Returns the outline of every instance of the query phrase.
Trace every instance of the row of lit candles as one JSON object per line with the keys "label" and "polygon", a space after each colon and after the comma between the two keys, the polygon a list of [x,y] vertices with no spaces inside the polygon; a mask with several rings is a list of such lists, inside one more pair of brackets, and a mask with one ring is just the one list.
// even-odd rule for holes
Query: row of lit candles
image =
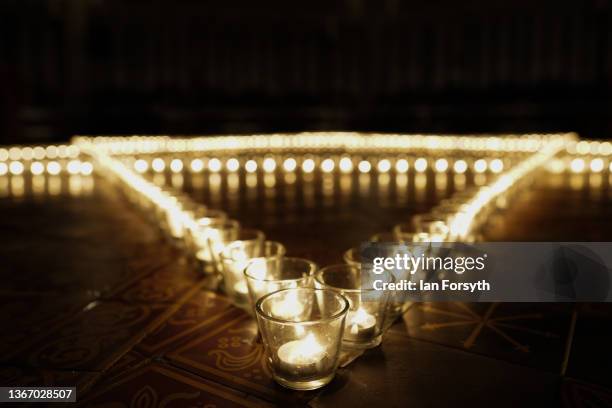
{"label": "row of lit candles", "polygon": [[375,134],[366,134],[346,132],[307,132],[293,135],[282,134],[231,136],[213,136],[182,138],[175,138],[167,136],[102,137],[94,138],[79,136],[72,139],[75,144],[95,145],[98,150],[112,155],[119,154],[133,155],[147,153],[211,152],[224,151],[254,151],[321,150],[343,150],[349,152],[365,151],[372,152],[389,150],[393,152],[423,150],[475,151],[498,152],[536,152],[552,140],[562,137],[568,141],[575,140],[577,135],[569,133],[561,135],[557,134],[507,135],[481,137],[459,136]]}
{"label": "row of lit candles", "polygon": [[58,175],[62,173],[66,173],[72,175],[83,175],[87,176],[92,174],[94,169],[92,163],[88,161],[84,161],[77,159],[72,160],[24,161],[18,161],[0,162],[0,176],[9,174],[16,176],[28,173],[35,175],[41,175],[45,174],[52,175]]}
{"label": "row of lit candles", "polygon": [[[187,249],[208,271],[223,274],[226,291],[235,304],[255,314],[274,377],[281,384],[294,389],[310,389],[319,387],[330,381],[337,365],[340,347],[344,345],[365,348],[379,344],[385,327],[401,310],[383,293],[373,301],[363,302],[362,297],[369,289],[361,286],[359,264],[351,263],[318,269],[311,261],[285,256],[283,244],[265,240],[264,232],[241,228],[239,222],[228,218],[225,213],[196,204],[188,197],[169,188],[157,186],[137,172],[133,167],[107,153],[115,149],[99,148],[97,143],[82,141],[81,148],[96,160],[97,168],[119,181],[130,199],[146,210],[173,239]],[[410,239],[426,242],[466,238],[500,197],[507,196],[527,174],[551,158],[566,146],[567,137],[548,138],[537,152],[529,155],[493,180],[490,184],[465,191],[440,204],[431,214],[417,216],[408,228],[403,231],[400,223],[393,231],[394,241],[403,240],[410,234]]]}
{"label": "row of lit candles", "polygon": [[374,170],[380,173],[392,172],[405,173],[412,169],[417,172],[424,172],[431,167],[433,171],[442,173],[451,171],[458,174],[462,174],[470,170],[476,173],[483,173],[489,171],[497,174],[502,172],[505,166],[502,158],[494,158],[490,159],[480,158],[471,160],[448,158],[438,158],[433,160],[423,157],[392,159],[385,158],[375,161],[365,159],[355,160],[347,156],[338,158],[310,156],[281,158],[265,157],[261,160],[251,158],[244,160],[234,157],[223,159],[215,157],[207,159],[196,158],[189,160],[177,158],[167,159],[156,157],[149,160],[141,158],[134,160],[132,165],[135,171],[142,174],[149,172],[162,173],[169,171],[173,173],[180,173],[186,170],[197,173],[207,170],[214,173],[223,171],[236,172],[242,168],[248,173],[255,173],[260,169],[267,173],[271,173],[281,169],[286,172],[301,171],[305,173],[311,173],[318,169],[326,174],[336,171],[347,173],[355,171],[362,173],[367,173]]}
{"label": "row of lit candles", "polygon": [[609,157],[602,156],[580,155],[574,154],[572,155],[563,155],[552,160],[547,163],[546,169],[554,173],[561,173],[568,172],[577,174],[590,172],[591,173],[601,173],[607,170],[608,172],[612,173],[612,161]]}

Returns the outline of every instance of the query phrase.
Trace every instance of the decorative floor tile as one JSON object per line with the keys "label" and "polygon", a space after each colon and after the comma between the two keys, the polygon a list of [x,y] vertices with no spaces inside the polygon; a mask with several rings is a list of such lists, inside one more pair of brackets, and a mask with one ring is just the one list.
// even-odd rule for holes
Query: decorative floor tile
{"label": "decorative floor tile", "polygon": [[560,378],[555,374],[486,357],[440,345],[413,339],[400,332],[387,332],[381,347],[369,350],[346,369],[340,370],[333,381],[308,404],[313,408],[362,407],[485,407],[520,407],[524,406],[543,407],[558,406]]}
{"label": "decorative floor tile", "polygon": [[[446,345],[508,361],[549,370],[557,373],[561,372],[568,337],[571,327],[571,312],[568,305],[503,303],[414,303],[403,316],[404,327],[409,336]],[[401,326],[395,325],[394,330]]]}
{"label": "decorative floor tile", "polygon": [[107,368],[129,350],[147,334],[155,329],[173,313],[180,304],[174,306],[138,304],[115,301],[102,301],[92,303],[87,309],[64,324],[38,338],[35,342],[15,356],[12,361],[22,362],[34,367],[62,369],[101,371]]}
{"label": "decorative floor tile", "polygon": [[240,312],[226,318],[210,327],[203,333],[167,356],[170,362],[189,371],[197,373],[203,377],[223,384],[229,387],[272,401],[285,401],[285,403],[298,403],[307,401],[314,396],[312,392],[291,392],[276,384],[269,373],[262,344],[258,342],[255,321],[244,312]]}
{"label": "decorative floor tile", "polygon": [[207,329],[216,323],[221,322],[230,317],[240,313],[231,304],[228,298],[221,296],[210,291],[200,290],[185,303],[171,316],[161,325],[138,344],[136,348],[144,354],[149,355],[153,355],[160,354],[172,348],[196,332],[205,333]]}
{"label": "decorative floor tile", "polygon": [[176,369],[156,364],[152,364],[129,373],[107,387],[102,387],[80,401],[80,406],[93,408],[100,407],[137,407],[141,408],[172,407],[195,407],[199,408],[212,407],[264,407],[269,405],[255,398],[194,376]]}

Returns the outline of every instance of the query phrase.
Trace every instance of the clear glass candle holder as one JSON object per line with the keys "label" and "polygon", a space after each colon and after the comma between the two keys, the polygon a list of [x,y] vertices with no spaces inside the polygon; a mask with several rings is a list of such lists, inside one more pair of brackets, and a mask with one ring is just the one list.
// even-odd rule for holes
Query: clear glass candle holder
{"label": "clear glass candle holder", "polygon": [[207,247],[206,242],[202,242],[201,238],[201,233],[207,229],[210,225],[214,223],[218,225],[223,221],[228,219],[227,214],[221,210],[209,209],[201,210],[201,209],[193,213],[193,220],[189,223],[188,228],[189,243],[194,254],[203,247]]}
{"label": "clear glass candle holder", "polygon": [[212,272],[216,269],[215,260],[213,254],[213,250],[217,250],[221,251],[226,244],[238,239],[240,228],[240,224],[238,221],[229,219],[220,219],[212,222],[208,225],[200,227],[194,235],[195,256],[198,261],[203,264],[205,272]]}
{"label": "clear glass candle holder", "polygon": [[[381,343],[387,309],[389,295],[387,291],[376,291],[369,282],[369,275],[362,279],[362,267],[355,265],[339,264],[322,268],[315,278],[315,287],[333,290],[343,295],[349,300],[350,308],[345,322],[346,326],[344,333],[343,344],[348,348],[365,349],[375,347]],[[387,282],[393,280],[392,276],[386,275],[376,275]]]}
{"label": "clear glass candle holder", "polygon": [[[254,309],[257,302],[260,298],[272,292],[288,288],[309,287],[313,287],[313,277],[318,269],[317,265],[313,262],[302,258],[284,257],[268,257],[266,258],[255,258],[251,260],[244,272],[250,297],[251,305]],[[302,308],[300,304],[295,302],[287,302],[283,310],[279,311],[279,315],[289,318],[302,312]]]}
{"label": "clear glass candle holder", "polygon": [[251,240],[240,240],[234,241],[225,247],[221,254],[222,275],[223,273],[225,291],[232,302],[237,307],[250,309],[250,304],[247,284],[244,272],[250,260],[259,257],[283,257],[286,251],[284,247],[281,243],[273,241],[262,241],[258,239]]}
{"label": "clear glass candle holder", "polygon": [[[334,377],[338,364],[341,347],[341,340],[345,324],[345,318],[349,309],[349,302],[343,295],[331,290],[307,288],[293,288],[278,291],[268,294],[257,301],[255,308],[258,325],[262,338],[269,367],[274,379],[283,386],[295,390],[313,390],[328,384]],[[295,301],[300,302],[302,313],[288,318],[284,312],[284,304]]]}
{"label": "clear glass candle holder", "polygon": [[265,235],[262,230],[240,228],[237,234],[231,237],[233,239],[228,239],[222,234],[216,237],[214,236],[208,238],[208,243],[213,265],[214,265],[216,271],[220,273],[222,272],[221,254],[227,245],[234,241],[239,241],[250,242],[256,245],[262,245],[265,240]]}

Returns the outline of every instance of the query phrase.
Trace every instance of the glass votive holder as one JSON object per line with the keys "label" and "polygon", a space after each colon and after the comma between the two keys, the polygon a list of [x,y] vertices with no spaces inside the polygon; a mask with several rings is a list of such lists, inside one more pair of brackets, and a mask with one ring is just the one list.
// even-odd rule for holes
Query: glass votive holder
{"label": "glass votive holder", "polygon": [[[313,287],[313,277],[318,269],[317,265],[313,262],[302,258],[286,257],[251,258],[244,272],[246,278],[251,304],[254,310],[256,304],[259,299],[269,293],[288,288],[309,287]],[[291,302],[288,300],[283,310],[277,313],[287,319],[302,312],[302,305],[295,301]]]}
{"label": "glass votive holder", "polygon": [[[281,386],[296,390],[313,390],[328,384],[334,377],[338,364],[345,319],[349,308],[349,303],[345,297],[335,291],[309,288],[292,288],[269,293],[257,301],[255,308],[256,316],[264,347],[268,364],[273,377]],[[289,317],[285,315],[283,305],[288,302],[287,298],[300,303],[302,310],[300,314]]]}
{"label": "glass votive holder", "polygon": [[284,247],[281,243],[273,241],[261,241],[257,239],[251,240],[240,240],[234,241],[225,247],[221,253],[221,264],[225,291],[232,302],[237,307],[250,309],[250,304],[247,284],[244,272],[250,259],[261,257],[283,257],[286,251]]}
{"label": "glass votive holder", "polygon": [[221,254],[225,247],[233,241],[239,241],[250,242],[256,245],[262,245],[265,240],[265,235],[262,230],[254,229],[248,229],[240,228],[237,234],[232,237],[232,239],[229,239],[221,234],[216,237],[212,236],[208,238],[208,243],[212,261],[216,271],[222,273]]}
{"label": "glass votive holder", "polygon": [[198,241],[199,235],[204,230],[213,223],[217,223],[228,219],[227,214],[221,210],[209,209],[199,209],[193,213],[193,219],[188,226],[188,236],[190,237],[189,242],[191,249],[195,254],[202,247],[207,243]]}
{"label": "glass votive holder", "polygon": [[226,244],[238,239],[240,228],[240,224],[238,221],[229,219],[220,219],[212,222],[208,225],[199,227],[194,236],[195,256],[197,261],[202,264],[205,272],[212,272],[216,269],[215,260],[212,248],[221,251]]}
{"label": "glass votive holder", "polygon": [[[343,343],[346,348],[365,349],[375,347],[381,343],[387,309],[389,293],[385,291],[376,291],[371,284],[363,284],[371,281],[369,276],[365,275],[362,281],[362,268],[355,265],[339,264],[322,268],[315,277],[315,287],[333,290],[343,295],[348,299],[350,307],[345,323]],[[393,278],[386,275],[383,280],[389,281]]]}

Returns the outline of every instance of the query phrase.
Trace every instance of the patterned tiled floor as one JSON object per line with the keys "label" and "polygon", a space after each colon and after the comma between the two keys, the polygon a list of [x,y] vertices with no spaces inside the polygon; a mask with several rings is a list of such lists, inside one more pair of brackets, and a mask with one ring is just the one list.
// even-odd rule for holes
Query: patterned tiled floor
{"label": "patterned tiled floor", "polygon": [[[88,407],[142,407],[309,406],[318,407],[340,406],[369,407],[384,402],[384,406],[593,406],[612,405],[611,309],[606,305],[532,304],[413,304],[385,338],[381,347],[368,351],[338,372],[336,379],[325,389],[313,392],[289,392],[272,381],[264,363],[262,347],[256,340],[254,321],[212,290],[214,282],[196,272],[192,264],[103,180],[95,179],[95,187],[75,195],[64,189],[60,194],[1,198],[0,277],[4,283],[0,291],[0,315],[5,328],[0,335],[0,385],[77,385],[79,404]],[[536,182],[535,193],[525,195],[487,231],[489,239],[611,239],[608,190],[584,192],[591,184],[556,180],[543,173]],[[263,216],[257,225],[292,247],[299,245],[295,236],[277,226],[268,227]],[[581,203],[591,213],[579,215],[586,228],[566,221],[577,215],[571,206],[560,206],[561,202]],[[308,248],[293,251],[329,259],[331,248]],[[382,228],[370,220],[366,229]],[[354,217],[368,218],[361,208]],[[595,226],[608,232],[593,234]],[[293,220],[294,225],[311,222]]]}

